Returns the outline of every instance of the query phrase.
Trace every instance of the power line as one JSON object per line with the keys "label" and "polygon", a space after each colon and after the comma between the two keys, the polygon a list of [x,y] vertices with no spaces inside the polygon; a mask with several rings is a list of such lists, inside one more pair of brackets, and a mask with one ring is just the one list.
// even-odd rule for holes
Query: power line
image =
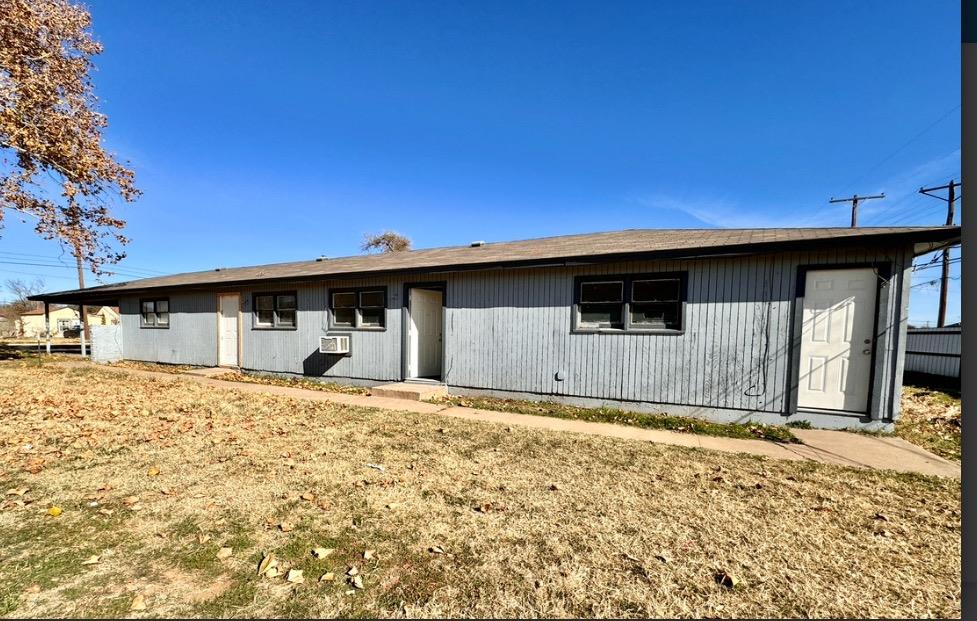
{"label": "power line", "polygon": [[[11,265],[17,265],[49,268],[58,269],[76,269],[75,266],[61,264],[9,261],[0,260],[0,264]],[[146,278],[145,275],[133,273],[123,270],[111,270],[113,274],[116,274],[133,278]]]}
{"label": "power line", "polygon": [[[928,188],[920,187],[919,193],[946,202],[947,206],[946,226],[951,226],[954,221],[954,212],[956,195],[955,190],[963,184],[957,183],[952,178],[947,184]],[[949,279],[950,251],[948,247],[943,249],[942,256],[942,268],[940,297],[938,311],[938,327],[945,326],[948,297],[948,283]],[[931,192],[946,190],[947,194],[946,199]]]}
{"label": "power line", "polygon": [[[43,255],[27,253],[21,253],[6,251],[0,251],[0,255],[8,255],[16,258],[23,257],[56,260],[63,263],[65,265],[69,265],[62,261],[63,256]],[[163,271],[126,264],[127,265],[121,266],[126,270],[132,272],[146,272],[147,274],[166,275],[168,274]]]}
{"label": "power line", "polygon": [[924,135],[948,117],[954,112],[960,109],[962,105],[957,105],[940,116],[940,117],[900,146],[873,166],[865,173],[843,187],[852,187],[867,177],[885,163],[892,159],[896,155],[915,141]]}

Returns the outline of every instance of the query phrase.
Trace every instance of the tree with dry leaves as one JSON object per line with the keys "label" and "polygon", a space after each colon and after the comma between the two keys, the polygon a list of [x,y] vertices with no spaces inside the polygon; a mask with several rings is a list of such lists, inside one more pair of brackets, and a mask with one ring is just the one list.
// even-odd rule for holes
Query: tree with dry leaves
{"label": "tree with dry leaves", "polygon": [[103,50],[91,33],[91,16],[85,7],[66,0],[0,0],[0,228],[7,210],[30,217],[39,236],[66,244],[77,258],[97,274],[111,273],[102,267],[120,261],[125,255],[122,249],[129,241],[121,232],[126,223],[110,210],[110,201],[115,195],[130,203],[141,194],[134,184],[134,173],[103,148],[102,141],[108,118],[99,112],[90,73],[94,66],[91,59]]}
{"label": "tree with dry leaves", "polygon": [[393,231],[388,230],[375,234],[368,234],[364,236],[364,240],[361,246],[361,250],[368,253],[377,252],[385,253],[406,251],[411,249],[411,240],[405,236]]}
{"label": "tree with dry leaves", "polygon": [[13,301],[0,305],[0,315],[5,321],[5,329],[14,336],[20,336],[14,333],[19,330],[18,324],[20,316],[24,313],[38,308],[38,303],[30,301],[28,297],[44,291],[44,281],[36,279],[31,282],[18,279],[8,279],[6,283],[6,288],[14,297]]}

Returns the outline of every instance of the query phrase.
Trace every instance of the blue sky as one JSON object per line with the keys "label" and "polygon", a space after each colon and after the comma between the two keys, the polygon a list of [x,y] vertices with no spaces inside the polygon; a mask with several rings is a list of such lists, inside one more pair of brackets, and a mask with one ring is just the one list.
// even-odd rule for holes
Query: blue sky
{"label": "blue sky", "polygon": [[[153,2],[90,1],[96,36],[105,44],[93,79],[109,120],[105,144],[134,167],[143,198],[120,209],[133,242],[114,282],[140,275],[355,254],[364,233],[392,227],[423,247],[627,228],[660,227],[847,226],[848,208],[827,203],[830,196],[886,192],[888,199],[864,204],[861,221],[865,225],[942,224],[945,204],[915,193],[920,185],[941,185],[960,172],[959,3],[949,1],[688,3],[616,2]],[[36,238],[29,227],[9,215],[0,240],[0,279],[42,277],[49,289],[73,288],[72,262],[55,243]],[[936,286],[914,287],[910,319],[935,321]],[[959,279],[951,287],[951,321],[959,318]],[[938,277],[938,268],[917,272],[916,285]]]}

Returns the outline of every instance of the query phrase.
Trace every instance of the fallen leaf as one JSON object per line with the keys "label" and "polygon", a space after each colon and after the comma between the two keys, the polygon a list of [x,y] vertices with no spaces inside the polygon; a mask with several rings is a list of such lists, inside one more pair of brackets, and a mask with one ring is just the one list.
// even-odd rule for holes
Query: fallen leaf
{"label": "fallen leaf", "polygon": [[334,572],[328,572],[324,574],[319,578],[319,582],[330,582],[335,580],[335,576]]}
{"label": "fallen leaf", "polygon": [[33,594],[40,593],[41,589],[40,585],[36,584],[33,584],[28,587],[25,590],[26,593]]}
{"label": "fallen leaf", "polygon": [[359,572],[358,568],[355,566],[351,566],[347,572],[346,572],[348,576],[353,577],[351,576],[356,576]]}
{"label": "fallen leaf", "polygon": [[147,607],[144,596],[141,594],[137,594],[133,599],[130,608],[131,611],[139,611],[146,610]]}
{"label": "fallen leaf", "polygon": [[431,546],[433,547],[429,548],[429,552],[436,554],[444,554],[444,549],[440,546]]}
{"label": "fallen leaf", "polygon": [[874,519],[882,521],[889,521],[889,518],[885,515],[881,513],[877,513],[874,515]]}
{"label": "fallen leaf", "polygon": [[304,582],[303,570],[294,569],[290,569],[286,576],[286,581],[290,583],[300,584]]}
{"label": "fallen leaf", "polygon": [[330,548],[319,547],[312,549],[311,554],[316,558],[324,558],[334,552],[334,549]]}
{"label": "fallen leaf", "polygon": [[367,463],[366,466],[367,467],[375,469],[381,472],[385,472],[385,468],[383,465],[379,464]]}
{"label": "fallen leaf", "polygon": [[369,560],[375,557],[375,551],[373,550],[364,550],[363,555],[363,559],[365,560]]}
{"label": "fallen leaf", "polygon": [[17,488],[11,489],[6,492],[7,495],[11,495],[21,497],[29,491],[30,488],[24,487],[22,488]]}
{"label": "fallen leaf", "polygon": [[80,563],[83,565],[92,565],[96,564],[100,562],[100,555],[93,555]]}
{"label": "fallen leaf", "polygon": [[715,573],[714,578],[717,584],[730,589],[734,589],[742,583],[741,579],[736,575],[723,571]]}
{"label": "fallen leaf", "polygon": [[221,547],[216,556],[217,560],[221,560],[229,558],[233,553],[233,549],[230,547]]}
{"label": "fallen leaf", "polygon": [[294,529],[294,525],[285,521],[279,522],[278,528],[283,532],[289,532]]}
{"label": "fallen leaf", "polygon": [[356,589],[363,589],[364,587],[362,576],[357,575],[352,578],[351,583]]}
{"label": "fallen leaf", "polygon": [[311,501],[315,499],[315,497],[313,493],[309,492],[305,492],[300,495],[301,500]]}
{"label": "fallen leaf", "polygon": [[154,476],[158,476],[160,473],[160,468],[157,466],[153,466],[148,469],[147,474],[152,477]]}
{"label": "fallen leaf", "polygon": [[259,564],[257,572],[258,575],[264,574],[269,568],[273,566],[272,563],[274,562],[275,558],[273,554],[266,554],[262,559]]}
{"label": "fallen leaf", "polygon": [[63,510],[57,506],[53,506],[48,509],[47,513],[53,517],[58,517],[63,514]]}

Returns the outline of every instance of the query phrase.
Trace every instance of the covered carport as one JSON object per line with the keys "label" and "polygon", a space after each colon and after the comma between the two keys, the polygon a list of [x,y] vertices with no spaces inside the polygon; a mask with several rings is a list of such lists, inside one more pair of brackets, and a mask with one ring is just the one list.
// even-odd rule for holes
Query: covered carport
{"label": "covered carport", "polygon": [[108,292],[99,291],[104,287],[94,287],[89,289],[75,290],[30,296],[28,300],[43,303],[44,313],[45,339],[45,354],[52,354],[52,334],[50,320],[50,308],[52,304],[78,305],[82,326],[80,333],[80,355],[89,356],[89,346],[88,335],[90,328],[86,311],[86,307],[93,306],[119,306],[118,296]]}

